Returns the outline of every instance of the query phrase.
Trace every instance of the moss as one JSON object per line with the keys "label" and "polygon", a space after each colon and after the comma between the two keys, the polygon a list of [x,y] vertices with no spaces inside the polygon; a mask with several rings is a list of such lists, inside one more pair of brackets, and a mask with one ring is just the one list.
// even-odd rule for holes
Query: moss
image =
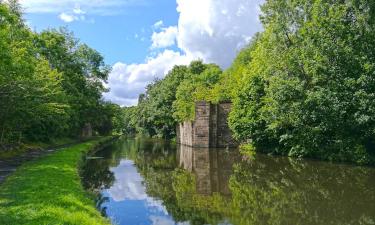
{"label": "moss", "polygon": [[91,141],[73,146],[54,153],[37,161],[28,163],[20,167],[15,173],[10,176],[0,188],[0,224],[6,225],[21,224],[33,225],[52,224],[81,224],[79,225],[111,224],[108,220],[102,217],[95,207],[94,196],[84,190],[79,177],[78,166],[83,155],[104,141],[108,140],[108,138],[102,138],[100,139]]}

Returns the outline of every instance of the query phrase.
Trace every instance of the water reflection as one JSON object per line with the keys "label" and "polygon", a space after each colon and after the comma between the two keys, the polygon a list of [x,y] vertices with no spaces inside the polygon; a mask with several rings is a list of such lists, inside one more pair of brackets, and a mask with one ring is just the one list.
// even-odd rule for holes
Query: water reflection
{"label": "water reflection", "polygon": [[111,164],[111,160],[109,159],[112,155],[115,146],[110,146],[97,153],[96,152],[96,156],[104,157],[102,160],[90,159],[88,163],[85,163],[81,169],[81,176],[85,178],[82,180],[83,186],[87,189],[94,192],[98,192],[102,189],[108,188],[112,186],[115,179],[113,172],[111,172],[109,168]]}
{"label": "water reflection", "polygon": [[287,158],[257,155],[250,159],[243,159],[236,150],[191,148],[184,146],[177,147],[172,143],[147,139],[138,139],[134,140],[124,139],[97,153],[102,159],[89,160],[83,170],[83,180],[86,188],[99,190],[101,198],[98,202],[99,207],[115,224],[310,224],[375,224],[375,172],[374,168],[357,167],[312,161],[292,160]]}
{"label": "water reflection", "polygon": [[219,149],[197,148],[187,147],[189,146],[178,145],[178,151],[179,165],[187,171],[194,173],[196,181],[196,187],[197,193],[201,194],[210,195],[216,192],[225,195],[230,195],[228,183],[231,173],[232,175],[233,164],[241,159],[238,150],[234,149]]}
{"label": "water reflection", "polygon": [[240,207],[242,218],[235,220],[236,224],[260,223],[275,224],[375,224],[375,219],[375,179],[374,169],[361,167],[355,167],[347,165],[340,165],[314,161],[298,160],[260,155],[256,155],[254,159],[237,164],[230,185],[233,194],[232,201],[232,207],[235,213]]}

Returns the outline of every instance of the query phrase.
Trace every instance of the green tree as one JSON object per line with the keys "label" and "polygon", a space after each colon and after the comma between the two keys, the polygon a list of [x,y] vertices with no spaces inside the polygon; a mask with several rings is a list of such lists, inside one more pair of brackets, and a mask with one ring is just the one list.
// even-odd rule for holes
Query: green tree
{"label": "green tree", "polygon": [[173,104],[174,112],[174,117],[176,121],[181,122],[188,120],[193,120],[195,116],[195,101],[213,101],[214,97],[213,87],[219,82],[222,72],[219,66],[212,64],[205,64],[201,61],[193,61],[189,66],[189,70],[187,75],[184,80],[178,87],[176,91],[176,99]]}
{"label": "green tree", "polygon": [[188,74],[188,68],[185,66],[175,66],[166,76],[163,80],[157,80],[151,84],[147,86],[146,94],[142,97],[142,101],[139,102],[139,112],[141,124],[140,124],[145,130],[143,131],[151,136],[156,135],[160,137],[167,138],[171,138],[175,136],[175,131],[177,124],[173,117],[174,110],[173,103],[176,99],[176,91],[180,84],[185,78]]}
{"label": "green tree", "polygon": [[[51,69],[49,64],[42,55],[37,57],[37,50],[34,45],[35,34],[30,31],[24,24],[16,1],[12,1],[8,4],[0,3],[0,43],[1,47],[0,74],[0,115],[1,143],[8,142],[21,142],[24,135],[30,139],[48,139],[53,136],[61,134],[67,116],[66,111],[68,108],[64,100],[65,95],[60,86],[60,81],[61,75],[58,71]],[[56,122],[60,120],[61,124]]]}
{"label": "green tree", "polygon": [[[98,121],[106,121],[102,118],[103,108],[105,106],[101,100],[102,92],[106,91],[103,84],[106,80],[110,71],[109,66],[105,65],[103,57],[98,52],[75,39],[72,33],[70,33],[64,28],[59,30],[50,30],[44,31],[38,36],[37,43],[39,53],[47,58],[53,68],[55,68],[62,73],[62,88],[67,94],[67,100],[71,108],[70,112],[69,131],[77,135],[85,124],[89,123],[94,125]],[[96,124],[97,125],[93,126],[97,128],[101,126]]]}
{"label": "green tree", "polygon": [[300,0],[286,1],[270,0],[262,8],[262,22],[265,29],[251,54],[251,62],[246,70],[242,86],[234,99],[234,108],[231,115],[230,124],[238,138],[250,141],[257,147],[267,147],[268,143],[275,148],[262,148],[270,151],[293,156],[355,161],[361,163],[369,163],[374,153],[374,87],[374,55],[372,50],[375,44],[374,32],[375,4],[369,1],[304,1]]}
{"label": "green tree", "polygon": [[77,136],[84,125],[90,123],[100,132],[106,126],[106,133],[110,133],[110,129],[114,128],[113,119],[119,110],[117,106],[101,101],[102,93],[106,90],[103,84],[107,79],[110,69],[104,62],[103,58],[98,52],[84,44],[80,43],[74,36],[65,29],[44,31],[39,34],[31,31],[24,23],[20,6],[17,1],[13,0],[6,3],[0,2],[0,134],[0,145],[5,146],[20,143],[24,140],[35,141],[48,141],[53,138],[67,136]]}

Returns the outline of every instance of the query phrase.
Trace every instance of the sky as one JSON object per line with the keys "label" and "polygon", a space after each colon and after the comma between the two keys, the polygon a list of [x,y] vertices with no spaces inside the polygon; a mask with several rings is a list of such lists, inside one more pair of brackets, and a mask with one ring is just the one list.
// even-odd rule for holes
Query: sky
{"label": "sky", "polygon": [[176,224],[161,200],[153,198],[147,194],[144,180],[138,171],[133,161],[129,160],[121,160],[118,166],[110,168],[116,178],[112,186],[102,192],[103,196],[109,199],[101,205],[102,208],[106,208],[107,215],[114,224],[143,224],[166,225],[172,225]]}
{"label": "sky", "polygon": [[146,85],[158,78],[163,78],[168,71],[175,65],[187,65],[193,60],[200,59],[207,63],[217,63],[223,70],[229,67],[239,50],[247,44],[255,33],[261,31],[262,27],[259,20],[260,6],[265,0],[89,0],[19,0],[24,10],[26,22],[32,29],[38,32],[48,28],[66,27],[74,33],[76,37],[101,53],[105,58],[105,62],[113,67],[106,85],[111,90],[104,94],[104,98],[120,105],[125,106],[137,105],[138,95],[144,92]]}

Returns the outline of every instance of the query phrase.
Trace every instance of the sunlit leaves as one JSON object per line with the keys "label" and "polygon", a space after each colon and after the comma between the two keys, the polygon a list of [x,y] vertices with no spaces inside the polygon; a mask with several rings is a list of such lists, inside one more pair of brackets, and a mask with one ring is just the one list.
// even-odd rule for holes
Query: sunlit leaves
{"label": "sunlit leaves", "polygon": [[[296,156],[305,156],[364,162],[362,158],[369,158],[374,151],[372,145],[374,137],[373,129],[374,123],[372,108],[374,85],[372,77],[374,57],[373,50],[375,46],[374,31],[374,5],[368,1],[347,1],[343,2],[329,1],[272,1],[267,2],[262,8],[263,12],[262,19],[265,30],[258,40],[256,46],[250,54],[252,58],[244,77],[244,83],[234,99],[234,109],[230,117],[230,124],[237,137],[250,141],[257,147],[265,147],[270,151]],[[367,151],[355,151],[359,146],[366,146]],[[255,77],[261,80],[261,83],[252,83]],[[252,90],[261,89],[262,96]],[[273,148],[268,147],[272,143]]]}

